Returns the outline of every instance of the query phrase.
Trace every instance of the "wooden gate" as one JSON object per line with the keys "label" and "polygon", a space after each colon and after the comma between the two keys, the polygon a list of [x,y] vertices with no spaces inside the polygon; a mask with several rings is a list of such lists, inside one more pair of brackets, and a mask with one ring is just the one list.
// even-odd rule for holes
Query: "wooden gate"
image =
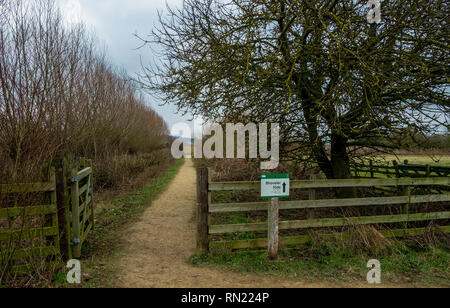
{"label": "wooden gate", "polygon": [[90,161],[82,159],[80,162],[80,168],[72,170],[72,177],[70,180],[70,204],[69,208],[70,212],[68,221],[71,238],[71,256],[76,259],[81,257],[81,248],[87,237],[94,225],[94,217],[93,194],[92,165]]}

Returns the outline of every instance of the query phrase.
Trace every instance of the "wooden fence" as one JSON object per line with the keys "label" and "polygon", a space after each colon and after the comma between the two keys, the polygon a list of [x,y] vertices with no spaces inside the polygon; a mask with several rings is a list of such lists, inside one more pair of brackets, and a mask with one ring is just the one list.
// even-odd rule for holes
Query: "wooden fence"
{"label": "wooden fence", "polygon": [[[29,272],[37,265],[33,263],[33,259],[39,258],[48,263],[55,262],[60,253],[60,246],[57,205],[56,198],[56,179],[54,169],[51,169],[49,182],[26,184],[0,185],[0,194],[4,195],[8,195],[20,202],[22,199],[19,195],[38,195],[39,199],[49,201],[48,204],[40,205],[0,208],[0,219],[5,219],[8,226],[8,231],[0,230],[0,247],[4,248],[0,254],[0,263],[4,269],[8,267],[12,273],[21,275]],[[24,230],[16,226],[23,226],[33,220],[42,221],[40,225]],[[25,198],[31,201],[34,198]],[[27,240],[26,244],[22,243]]]}
{"label": "wooden fence", "polygon": [[[200,252],[207,253],[210,249],[237,249],[271,247],[276,255],[278,248],[277,242],[285,246],[301,244],[309,240],[308,236],[295,236],[278,239],[278,230],[343,227],[376,224],[404,223],[405,228],[397,230],[386,230],[381,232],[386,236],[415,235],[422,233],[426,229],[407,229],[407,223],[412,222],[450,219],[450,211],[419,213],[409,213],[409,205],[425,203],[450,202],[450,193],[439,194],[411,195],[411,187],[422,186],[450,186],[450,177],[374,179],[326,180],[291,181],[291,189],[303,189],[309,191],[310,200],[284,201],[272,200],[272,202],[258,202],[211,204],[211,193],[218,191],[260,191],[260,182],[212,182],[208,169],[197,169],[198,210],[197,215],[198,237],[197,245]],[[305,220],[291,221],[278,221],[278,210],[341,208],[346,208],[364,206],[376,206],[379,205],[400,205],[403,212],[399,215],[390,215],[363,217],[347,217],[315,219],[312,217]],[[346,199],[335,199],[315,200],[316,195],[313,190],[322,188],[371,187],[380,187],[378,186],[402,188],[402,196]],[[209,225],[209,215],[214,213],[245,212],[253,211],[268,211],[269,222],[259,223],[216,225]],[[246,232],[262,232],[268,232],[268,238],[262,239],[223,241],[211,241],[210,236]],[[444,225],[443,230],[450,231],[450,227]]]}
{"label": "wooden fence", "polygon": [[384,177],[398,178],[405,177],[417,178],[426,177],[445,177],[450,176],[450,167],[441,166],[423,165],[410,164],[406,159],[403,164],[399,164],[398,162],[394,160],[391,165],[376,165],[372,160],[367,164],[354,164],[353,169],[355,177],[360,178],[376,178],[381,176]]}
{"label": "wooden fence", "polygon": [[[12,207],[0,207],[0,219],[3,223],[0,227],[0,244],[3,249],[0,253],[0,264],[2,268],[7,268],[15,273],[23,274],[34,270],[35,264],[32,264],[31,259],[38,259],[42,262],[55,263],[61,255],[64,259],[80,258],[81,254],[81,248],[94,224],[94,210],[92,198],[93,191],[92,180],[92,167],[89,161],[82,159],[79,166],[68,173],[63,159],[56,159],[49,170],[48,181],[43,183],[17,184],[0,185],[0,196],[6,200],[17,200]],[[43,201],[43,205],[35,205],[27,206],[22,200]],[[35,247],[36,243],[40,244]]]}

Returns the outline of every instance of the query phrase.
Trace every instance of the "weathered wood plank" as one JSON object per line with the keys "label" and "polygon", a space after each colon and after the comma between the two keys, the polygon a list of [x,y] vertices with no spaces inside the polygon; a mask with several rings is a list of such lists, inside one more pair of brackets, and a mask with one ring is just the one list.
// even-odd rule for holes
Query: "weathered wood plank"
{"label": "weathered wood plank", "polygon": [[80,205],[79,206],[80,215],[85,214],[85,210],[86,211],[90,210],[90,206],[93,200],[92,201],[92,197],[88,196],[88,198]]}
{"label": "weathered wood plank", "polygon": [[268,213],[268,255],[270,259],[274,260],[278,257],[279,241],[279,207],[280,207],[278,198],[272,198]]}
{"label": "weathered wood plank", "polygon": [[[362,217],[340,218],[331,218],[310,220],[292,221],[283,221],[279,223],[279,229],[282,230],[326,227],[337,227],[355,225],[390,223],[421,221],[444,219],[450,219],[450,212],[434,212],[432,213],[422,213],[406,215],[394,215],[378,216]],[[241,224],[219,225],[214,225],[210,226],[209,231],[210,234],[219,234],[239,232],[244,232],[267,231],[268,227],[267,223],[254,223],[252,224]]]}
{"label": "weathered wood plank", "polygon": [[65,162],[63,158],[56,158],[53,162],[55,168],[56,192],[56,196],[58,212],[59,230],[60,246],[60,250],[64,259],[68,260],[72,259],[72,255],[70,247],[70,234],[71,236],[70,223],[71,220],[70,215],[68,195],[68,184],[65,176],[66,174],[66,166]]}
{"label": "weathered wood plank", "polygon": [[260,191],[260,182],[214,182],[209,184],[209,191],[223,191],[242,190],[251,190]]}
{"label": "weathered wood plank", "polygon": [[[36,270],[34,266],[30,264],[25,264],[27,265],[12,266],[11,269],[11,273],[15,274],[16,275],[21,276],[33,273]],[[56,268],[60,266],[61,265],[59,262],[55,261],[53,262],[48,262],[46,263],[48,267],[52,267]]]}
{"label": "weathered wood plank", "polygon": [[52,246],[46,246],[48,247],[44,247],[30,248],[18,250],[14,252],[13,253],[10,259],[11,261],[20,260],[38,257],[45,257],[53,255],[58,255],[59,251],[56,247]]}
{"label": "weathered wood plank", "polygon": [[53,183],[30,183],[26,184],[0,184],[0,194],[17,193],[24,193],[45,192],[50,192],[55,190],[55,184]]}
{"label": "weathered wood plank", "polygon": [[[56,176],[56,171],[55,166],[50,166],[50,171],[49,182],[54,183],[55,187],[55,191],[52,191],[50,194],[51,203],[56,205],[57,207],[57,194],[56,189],[57,185]],[[57,236],[47,237],[47,239],[51,239],[51,237],[54,244],[54,245],[58,252],[60,252],[60,243],[59,232],[55,235]],[[56,227],[56,229],[59,229],[58,213],[54,213],[56,214],[51,215],[51,225],[45,227]]]}
{"label": "weathered wood plank", "polygon": [[83,169],[77,173],[77,176],[86,176],[91,174],[92,172],[92,167],[87,167]]}
{"label": "weathered wood plank", "polygon": [[[344,199],[334,199],[312,200],[286,201],[280,202],[280,210],[301,209],[331,208],[338,207],[374,206],[377,205],[396,205],[410,203],[412,204],[442,202],[450,201],[450,194],[425,195],[417,196],[377,197],[366,198]],[[257,211],[264,211],[268,209],[268,202],[249,202],[247,203],[234,203],[212,204],[210,207],[210,213],[234,212]]]}
{"label": "weathered wood plank", "polygon": [[243,232],[266,231],[267,231],[268,227],[267,222],[265,223],[240,224],[218,225],[210,225],[209,228],[209,234],[222,234],[226,233]]}
{"label": "weathered wood plank", "polygon": [[[291,189],[337,188],[354,187],[365,187],[388,186],[417,186],[440,185],[450,185],[450,177],[444,177],[440,178],[415,178],[371,179],[359,179],[337,180],[315,180],[291,181]],[[260,191],[260,182],[217,182],[209,184],[209,191],[220,191],[243,190],[253,190]]]}
{"label": "weathered wood plank", "polygon": [[[411,199],[411,187],[407,186],[403,187],[403,194],[409,198],[410,201]],[[402,214],[404,215],[408,215],[409,213],[409,208],[410,202],[403,205],[402,206]],[[404,224],[404,228],[407,229],[408,224],[406,221]]]}
{"label": "weathered wood plank", "polygon": [[83,213],[83,217],[81,221],[81,224],[83,227],[90,218],[90,212],[91,214],[90,207],[91,205],[92,207],[92,199],[90,199],[88,205],[87,203],[87,207],[84,208],[84,212],[79,211],[81,212],[79,213]]}
{"label": "weathered wood plank", "polygon": [[46,215],[53,214],[57,213],[57,210],[56,205],[41,205],[41,206],[19,207],[10,208],[6,208],[0,209],[0,217],[5,218],[11,218],[21,216],[31,216]]}
{"label": "weathered wood plank", "polygon": [[84,243],[93,227],[93,225],[91,222],[83,233],[82,240],[82,244]]}
{"label": "weathered wood plank", "polygon": [[73,175],[72,181],[80,181],[87,177],[88,176],[92,173],[92,168],[90,167],[88,167],[80,171]]}
{"label": "weathered wood plank", "polygon": [[360,179],[338,180],[331,180],[309,181],[291,181],[291,188],[295,189],[296,188],[300,189],[309,188],[333,188],[356,187],[365,187],[388,186],[417,186],[440,185],[450,185],[450,178],[402,178],[398,179]]}
{"label": "weathered wood plank", "polygon": [[[80,258],[81,254],[81,242],[80,223],[80,219],[79,188],[79,181],[74,181],[71,185],[71,197],[72,219],[71,229],[72,233],[72,253],[74,258],[76,259]],[[76,170],[72,170],[72,177],[76,177],[78,173]]]}
{"label": "weathered wood plank", "polygon": [[58,234],[58,229],[55,225],[54,227],[49,227],[30,230],[20,231],[18,231],[0,232],[0,241],[17,240],[23,240],[43,237],[46,236],[54,236]]}
{"label": "weathered wood plank", "polygon": [[394,166],[370,166],[358,164],[356,166],[353,170],[360,173],[369,173],[373,170],[376,174],[393,175],[394,170],[397,177],[403,176],[420,177],[442,177],[450,175],[450,168],[441,166],[419,165],[399,165],[395,160]]}
{"label": "weathered wood plank", "polygon": [[79,190],[79,192],[80,196],[84,194],[89,189],[90,183],[85,184],[83,187],[82,186]]}
{"label": "weathered wood plank", "polygon": [[244,203],[228,203],[214,204],[210,205],[209,210],[210,213],[233,212],[256,211],[267,211],[268,209],[269,203],[267,202],[248,202]]}
{"label": "weathered wood plank", "polygon": [[[221,249],[240,249],[259,248],[263,248],[267,247],[268,243],[268,238],[260,238],[258,239],[245,240],[225,241],[213,241],[209,244],[212,250]],[[385,230],[379,231],[383,236],[393,238],[393,237],[416,236],[423,234],[427,229],[425,228],[418,228],[414,229],[410,229],[406,230],[402,229],[390,230]],[[310,241],[312,237],[308,235],[301,236],[296,236],[280,237],[280,246],[288,246],[299,245],[304,244]],[[324,238],[346,238],[350,235],[345,232],[344,233],[324,234],[318,234],[317,236]],[[440,229],[444,232],[450,233],[450,226],[441,226]]]}
{"label": "weathered wood plank", "polygon": [[209,173],[207,168],[197,169],[197,190],[198,194],[197,219],[197,249],[199,253],[203,253],[205,254],[209,252],[209,238],[208,233],[209,227],[208,218],[209,214],[208,191],[208,185]]}
{"label": "weathered wood plank", "polygon": [[[375,170],[377,169],[371,170],[368,168],[364,168],[362,169],[357,169],[355,170],[359,173],[365,173],[370,174],[370,178],[374,178],[376,174],[377,175],[379,174],[386,175],[396,175],[396,172],[394,171],[390,172],[392,171]],[[374,177],[371,176],[373,175]]]}
{"label": "weathered wood plank", "polygon": [[296,229],[301,228],[333,227],[356,225],[376,224],[387,223],[422,221],[444,219],[450,219],[450,212],[435,212],[433,213],[422,213],[406,215],[388,215],[382,216],[362,217],[340,218],[336,218],[299,221],[290,221],[280,222],[280,230]]}
{"label": "weathered wood plank", "polygon": [[[308,197],[310,201],[314,201],[317,200],[316,191],[315,189],[309,189],[308,192]],[[312,209],[307,209],[307,219],[314,219],[315,217],[315,213],[314,209],[310,208]],[[316,180],[316,175],[311,175],[310,178],[310,180]]]}

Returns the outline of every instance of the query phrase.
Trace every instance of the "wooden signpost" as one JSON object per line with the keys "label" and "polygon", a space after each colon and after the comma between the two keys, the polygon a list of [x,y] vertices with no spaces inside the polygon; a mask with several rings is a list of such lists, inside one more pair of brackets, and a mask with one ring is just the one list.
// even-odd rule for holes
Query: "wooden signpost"
{"label": "wooden signpost", "polygon": [[290,193],[290,179],[289,174],[266,174],[261,176],[261,198],[271,198],[271,202],[268,213],[268,254],[270,259],[275,259],[278,257],[279,243],[279,211],[280,207],[279,198],[289,197]]}

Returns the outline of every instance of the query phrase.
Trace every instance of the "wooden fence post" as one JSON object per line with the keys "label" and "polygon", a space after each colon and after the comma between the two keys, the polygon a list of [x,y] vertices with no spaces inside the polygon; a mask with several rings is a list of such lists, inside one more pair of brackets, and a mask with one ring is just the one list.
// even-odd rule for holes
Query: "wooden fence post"
{"label": "wooden fence post", "polygon": [[[211,168],[208,168],[208,186],[212,181],[212,175]],[[209,190],[208,188],[208,207],[211,203],[212,205],[212,195],[210,191]],[[208,209],[209,211],[209,208]]]}
{"label": "wooden fence post", "polygon": [[[49,182],[55,185],[55,191],[52,192],[50,196],[52,205],[57,205],[57,200],[56,179],[56,174],[55,167],[52,165],[50,168],[49,178]],[[51,225],[52,227],[56,227],[58,229],[58,233],[57,235],[53,237],[53,242],[55,247],[57,248],[58,252],[61,252],[60,245],[59,228],[58,217],[58,213],[55,214],[57,215],[53,214],[51,215],[52,219]]]}
{"label": "wooden fence post", "polygon": [[369,163],[370,165],[370,174],[371,178],[374,178],[374,175],[373,162],[371,159]]}
{"label": "wooden fence post", "polygon": [[[316,200],[316,190],[314,189],[309,189],[309,200]],[[314,219],[315,215],[314,214],[314,209],[307,209],[307,219]],[[312,175],[311,174],[310,179],[314,181],[317,178],[316,175]]]}
{"label": "wooden fence post", "polygon": [[66,175],[66,166],[63,158],[58,158],[53,161],[53,165],[55,169],[56,193],[56,199],[58,215],[59,229],[60,248],[62,256],[64,259],[68,260],[72,258],[72,255],[70,247],[70,238],[71,234],[70,227],[70,222],[68,219],[68,214],[69,210],[68,205],[68,195]]}
{"label": "wooden fence post", "polygon": [[92,225],[92,227],[91,231],[94,229],[95,225],[95,210],[93,194],[94,194],[94,185],[93,187],[94,175],[93,164],[91,159],[87,160],[86,159],[87,166],[91,168],[92,169],[91,173],[90,177],[91,175],[90,187],[88,188],[90,192],[89,195],[90,195],[92,199],[91,204],[91,216],[89,220]]}
{"label": "wooden fence post", "polygon": [[[409,202],[411,194],[411,187],[407,186],[405,186],[403,191],[403,195],[409,197],[408,203],[402,206],[402,214],[404,215],[408,215],[409,213]],[[408,222],[405,222],[404,224],[404,228],[407,229],[408,227]]]}
{"label": "wooden fence post", "polygon": [[399,165],[397,161],[395,160],[393,160],[393,164],[395,168],[396,177],[399,178],[401,178],[400,170],[399,169]]}
{"label": "wooden fence post", "polygon": [[409,166],[409,162],[408,160],[404,160],[404,168],[400,171],[402,171],[402,176],[405,177],[410,177],[410,170],[408,164]]}
{"label": "wooden fence post", "polygon": [[209,220],[208,222],[209,214],[208,189],[208,185],[209,173],[207,168],[201,168],[197,170],[197,198],[198,202],[197,211],[197,249],[199,253],[205,254],[209,253],[209,226],[208,228]]}
{"label": "wooden fence post", "polygon": [[[55,184],[54,172],[54,168],[50,165],[45,167],[45,174],[43,174],[42,179],[43,181],[48,182]],[[48,214],[44,215],[44,227],[51,227],[55,226],[54,221],[55,215],[51,214]],[[51,192],[49,196],[45,194],[45,197],[49,197],[49,199],[45,198],[46,202],[49,201],[53,205],[55,200],[56,202],[56,196],[55,192]],[[54,236],[45,236],[46,246],[49,246],[55,244],[54,241]]]}
{"label": "wooden fence post", "polygon": [[273,260],[278,258],[279,242],[279,198],[271,198],[271,204],[269,208],[268,223],[268,252],[269,258]]}
{"label": "wooden fence post", "polygon": [[[80,218],[79,195],[79,181],[73,181],[71,185],[71,195],[72,217],[72,245],[73,256],[76,260],[81,257],[81,241]],[[77,169],[72,169],[72,178],[76,177],[78,172]]]}

